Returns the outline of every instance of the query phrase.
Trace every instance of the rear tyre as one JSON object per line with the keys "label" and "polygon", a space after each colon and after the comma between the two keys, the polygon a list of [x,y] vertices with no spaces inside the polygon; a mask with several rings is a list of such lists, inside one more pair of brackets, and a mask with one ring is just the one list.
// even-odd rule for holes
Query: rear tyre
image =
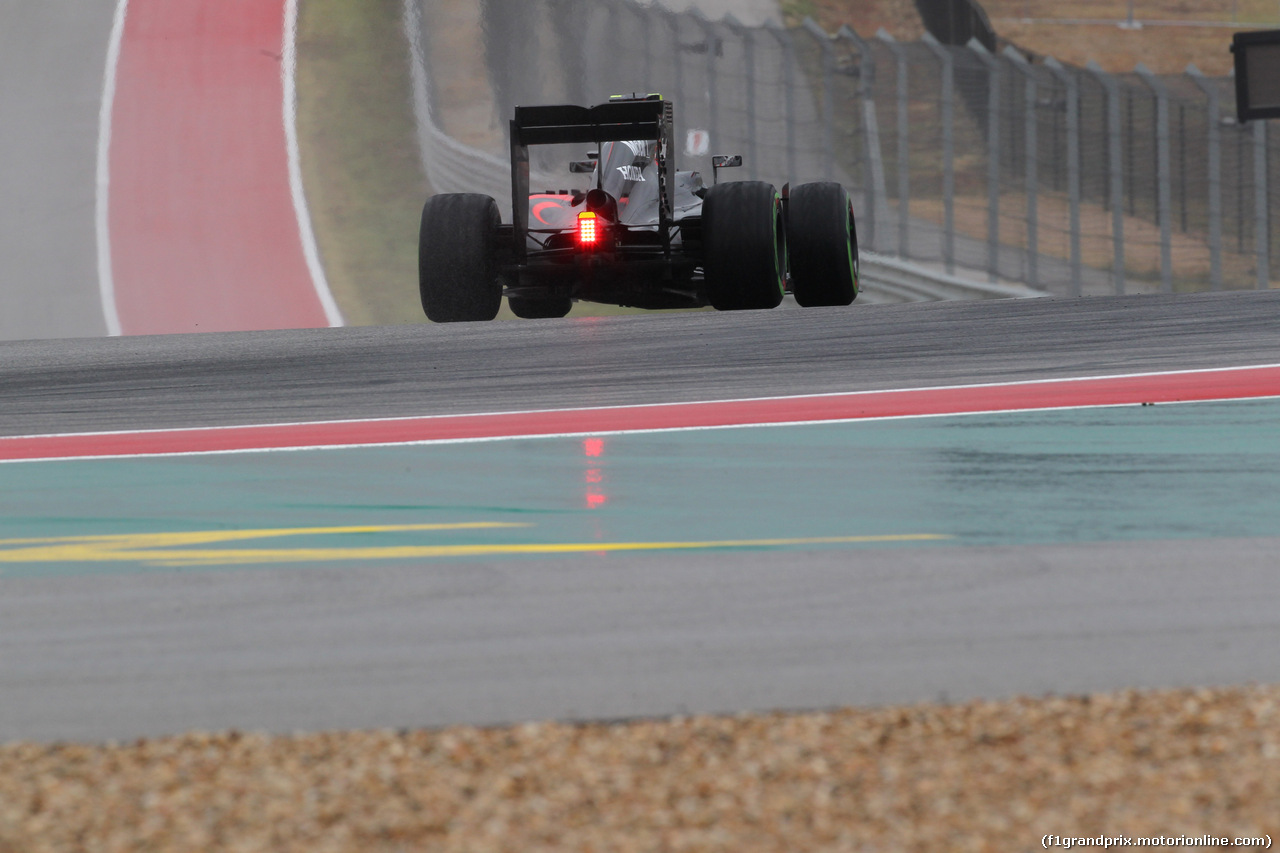
{"label": "rear tyre", "polygon": [[517,317],[525,319],[535,319],[562,318],[568,314],[572,305],[570,297],[555,298],[534,298],[508,297],[508,303],[511,310]]}
{"label": "rear tyre", "polygon": [[840,184],[832,182],[815,182],[801,185],[790,191],[788,203],[788,233],[792,292],[798,304],[805,307],[847,305],[855,299],[858,291],[858,249],[854,214],[848,194]]}
{"label": "rear tyre", "polygon": [[495,319],[501,303],[502,285],[498,274],[497,255],[498,231],[501,221],[496,202],[484,194],[439,194],[426,200],[422,213],[419,247],[419,277],[421,301],[426,317],[435,322],[483,321]]}
{"label": "rear tyre", "polygon": [[764,309],[776,307],[782,300],[787,259],[786,239],[779,196],[772,185],[755,180],[715,185],[706,194],[702,210],[702,225],[704,245],[704,278],[708,301],[718,310]]}

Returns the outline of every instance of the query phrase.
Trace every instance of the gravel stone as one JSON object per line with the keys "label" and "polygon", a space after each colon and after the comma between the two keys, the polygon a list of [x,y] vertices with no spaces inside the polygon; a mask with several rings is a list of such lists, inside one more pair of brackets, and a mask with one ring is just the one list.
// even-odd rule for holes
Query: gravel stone
{"label": "gravel stone", "polygon": [[1276,836],[1280,822],[1280,687],[1252,686],[1217,689],[1188,689],[797,713],[691,717],[611,723],[532,723],[506,728],[453,727],[439,730],[326,732],[284,735],[196,732],[123,744],[13,743],[0,746],[0,853],[59,851],[468,851],[1022,851],[1041,848],[1041,836]]}

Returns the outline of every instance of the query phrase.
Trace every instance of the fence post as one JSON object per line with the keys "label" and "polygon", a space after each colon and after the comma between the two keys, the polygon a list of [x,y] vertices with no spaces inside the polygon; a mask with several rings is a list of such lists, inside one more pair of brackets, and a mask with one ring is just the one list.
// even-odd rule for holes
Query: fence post
{"label": "fence post", "polygon": [[896,65],[896,113],[897,135],[896,146],[898,210],[898,256],[909,257],[909,207],[910,189],[908,87],[908,67],[906,50],[882,27],[877,33],[877,37],[894,53]]}
{"label": "fence post", "polygon": [[1235,124],[1234,133],[1236,153],[1235,160],[1236,186],[1236,249],[1238,254],[1243,254],[1245,250],[1244,244],[1245,218],[1244,206],[1245,184],[1245,143],[1246,125]]}
{"label": "fence post", "polygon": [[652,52],[651,21],[652,12],[649,8],[636,4],[630,4],[633,14],[639,19],[643,32],[643,75],[647,85],[652,85],[647,82],[653,79],[652,64]]}
{"label": "fence post", "polygon": [[1081,191],[1080,182],[1080,160],[1079,91],[1078,82],[1074,74],[1067,71],[1054,57],[1047,57],[1044,63],[1065,87],[1066,93],[1067,162],[1068,180],[1071,282],[1070,296],[1081,296],[1081,241],[1080,218]]}
{"label": "fence post", "polygon": [[1157,170],[1158,216],[1161,238],[1161,292],[1172,293],[1172,256],[1171,251],[1172,209],[1169,99],[1166,87],[1142,62],[1134,70],[1155,93],[1157,105],[1156,127],[1157,149]]}
{"label": "fence post", "polygon": [[766,25],[771,33],[778,41],[783,51],[784,85],[786,91],[785,104],[785,112],[787,172],[785,180],[788,182],[796,179],[795,102],[795,92],[794,71],[795,61],[794,46],[789,32],[771,20]]}
{"label": "fence post", "polygon": [[702,31],[705,37],[708,117],[710,144],[714,152],[728,153],[719,137],[718,82],[717,84],[716,58],[718,43],[718,37],[714,25],[696,6],[688,13]]}
{"label": "fence post", "polygon": [[672,61],[674,73],[675,99],[677,104],[686,105],[682,55],[683,51],[680,42],[680,22],[677,14],[668,10],[665,6],[657,5],[658,14],[664,16],[671,31],[672,41]]}
{"label": "fence post", "polygon": [[1269,290],[1269,247],[1268,172],[1267,129],[1265,121],[1253,121],[1252,126],[1254,174],[1255,219],[1255,246],[1257,258],[1257,290]]}
{"label": "fence post", "polygon": [[[634,24],[641,34],[641,77],[646,87],[646,93],[664,88],[655,84],[653,69],[653,35],[651,30],[656,18],[657,9],[628,0],[611,0],[610,4],[613,8],[609,25],[614,32],[625,34],[633,32],[629,25]],[[628,50],[628,58],[634,55],[635,50]],[[624,23],[629,14],[630,20]]]}
{"label": "fence post", "polygon": [[1027,199],[1027,254],[1028,284],[1035,289],[1040,287],[1038,272],[1039,253],[1038,248],[1038,123],[1037,119],[1038,85],[1034,70],[1022,55],[1010,45],[1002,52],[1025,77],[1024,100],[1024,129],[1026,154],[1025,173],[1025,188]]}
{"label": "fence post", "polygon": [[859,82],[858,91],[862,109],[862,123],[865,137],[864,146],[866,157],[864,183],[867,201],[866,210],[868,214],[867,245],[874,249],[879,248],[877,237],[880,224],[888,222],[887,193],[874,93],[875,67],[870,44],[846,24],[838,30],[837,37],[853,42],[859,53]]}
{"label": "fence post", "polygon": [[822,50],[823,60],[822,64],[823,76],[822,90],[823,94],[822,108],[823,118],[823,176],[825,180],[831,180],[834,155],[834,110],[833,79],[835,67],[835,54],[830,35],[810,17],[806,17],[803,22],[803,27],[815,40]]}
{"label": "fence post", "polygon": [[1215,291],[1222,289],[1222,222],[1220,97],[1218,88],[1193,64],[1188,64],[1186,71],[1193,81],[1207,96],[1208,158],[1208,179],[1209,235],[1211,266],[1211,289]]}
{"label": "fence post", "polygon": [[1125,287],[1125,268],[1122,151],[1121,122],[1118,85],[1113,78],[1102,69],[1095,60],[1090,60],[1085,68],[1098,79],[1107,92],[1108,114],[1108,150],[1110,203],[1112,211],[1113,243],[1113,283],[1116,295],[1123,295]]}
{"label": "fence post", "polygon": [[943,135],[943,191],[944,213],[943,248],[944,266],[948,274],[953,274],[955,268],[954,249],[955,243],[954,220],[954,147],[953,128],[954,106],[954,60],[950,52],[929,33],[924,33],[922,40],[942,63],[942,89],[941,96]]}
{"label": "fence post", "polygon": [[758,153],[756,135],[756,87],[754,30],[740,23],[733,14],[729,13],[723,17],[724,24],[742,41],[744,49],[744,70],[746,90],[747,147],[748,175],[754,181],[759,175]]}
{"label": "fence post", "polygon": [[999,276],[999,218],[1001,147],[1000,124],[1000,93],[1001,71],[999,60],[995,57],[974,37],[965,46],[979,58],[988,71],[986,136],[987,156],[987,268],[989,280],[995,282]]}

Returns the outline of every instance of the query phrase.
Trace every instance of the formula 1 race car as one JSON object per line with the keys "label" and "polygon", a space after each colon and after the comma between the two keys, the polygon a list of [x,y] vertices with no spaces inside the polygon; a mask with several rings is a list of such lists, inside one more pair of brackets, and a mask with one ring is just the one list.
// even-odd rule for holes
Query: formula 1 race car
{"label": "formula 1 race car", "polygon": [[[511,225],[502,223],[496,202],[490,196],[467,193],[441,194],[427,199],[422,212],[419,248],[420,296],[427,318],[437,322],[493,320],[505,294],[512,312],[523,318],[564,317],[578,300],[653,309],[711,306],[720,310],[775,308],[789,291],[801,306],[848,305],[859,291],[856,221],[848,193],[838,182],[815,182],[781,190],[763,181],[715,182],[708,188],[697,171],[676,171],[673,148],[673,105],[659,95],[616,97],[595,107],[568,105],[517,107],[510,128],[513,212]],[[569,171],[592,176],[590,189],[551,191],[531,195],[529,145],[592,144],[587,160],[571,162]],[[741,156],[716,156],[713,169],[741,165]]]}

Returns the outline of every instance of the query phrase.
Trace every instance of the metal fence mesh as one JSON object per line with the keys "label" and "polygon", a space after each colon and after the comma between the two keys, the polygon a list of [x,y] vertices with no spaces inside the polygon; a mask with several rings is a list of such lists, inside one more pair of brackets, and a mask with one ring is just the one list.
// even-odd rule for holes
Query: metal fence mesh
{"label": "metal fence mesh", "polygon": [[[710,172],[711,153],[741,153],[746,166],[721,176],[723,180],[764,179],[775,184],[839,180],[854,194],[863,248],[913,261],[1064,294],[1268,288],[1275,264],[1269,249],[1279,227],[1280,174],[1264,124],[1236,125],[1231,80],[1189,74],[1157,77],[1139,70],[1123,75],[1026,59],[1011,49],[994,56],[976,44],[948,47],[930,39],[898,44],[885,34],[825,33],[810,20],[799,28],[751,27],[629,0],[483,0],[484,47],[494,98],[494,125],[502,128],[517,103],[597,103],[614,93],[661,92],[676,100],[677,135],[683,149],[688,130],[711,140],[707,151],[685,152],[679,166]],[[553,172],[565,165],[548,161],[534,165]]]}

